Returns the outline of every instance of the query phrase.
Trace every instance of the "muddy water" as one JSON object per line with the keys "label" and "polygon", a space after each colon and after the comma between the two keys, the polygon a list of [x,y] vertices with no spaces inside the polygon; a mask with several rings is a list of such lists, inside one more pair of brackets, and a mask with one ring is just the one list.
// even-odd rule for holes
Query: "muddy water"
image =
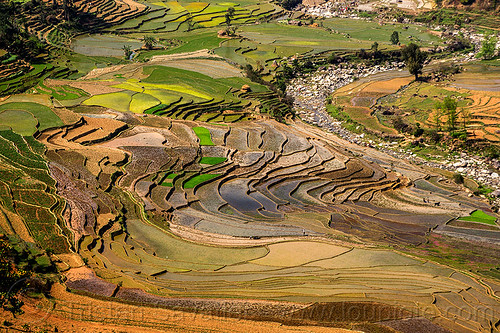
{"label": "muddy water", "polygon": [[256,211],[262,208],[262,205],[256,200],[247,194],[248,188],[248,184],[249,180],[241,179],[235,179],[224,184],[220,189],[220,195],[226,202],[237,210],[241,212],[249,212]]}
{"label": "muddy water", "polygon": [[124,56],[123,45],[130,45],[132,50],[141,47],[143,43],[139,40],[133,39],[112,35],[88,35],[75,38],[71,43],[71,47],[74,52],[90,56],[109,56],[120,57]]}

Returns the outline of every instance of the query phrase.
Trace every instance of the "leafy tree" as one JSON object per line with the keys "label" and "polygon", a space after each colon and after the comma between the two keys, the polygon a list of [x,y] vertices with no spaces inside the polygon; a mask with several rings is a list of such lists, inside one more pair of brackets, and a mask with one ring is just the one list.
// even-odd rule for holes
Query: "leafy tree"
{"label": "leafy tree", "polygon": [[68,21],[71,19],[71,14],[72,0],[63,0],[63,9],[65,20]]}
{"label": "leafy tree", "polygon": [[230,26],[232,19],[234,16],[235,11],[234,7],[230,7],[225,14],[225,22],[228,27]]}
{"label": "leafy tree", "polygon": [[192,17],[190,13],[189,16],[186,20],[185,22],[187,23],[188,27],[187,31],[192,31],[194,28],[195,30],[196,22],[194,22]]}
{"label": "leafy tree", "polygon": [[469,41],[468,41],[462,34],[455,37],[450,41],[448,42],[447,49],[448,50],[452,52],[464,50],[472,47]]}
{"label": "leafy tree", "polygon": [[460,112],[463,123],[463,128],[465,131],[470,121],[471,116],[471,112],[470,111],[466,109],[462,109],[461,114]]}
{"label": "leafy tree", "polygon": [[228,36],[235,36],[236,34],[237,29],[238,31],[238,26],[230,26],[225,30]]}
{"label": "leafy tree", "polygon": [[391,35],[390,40],[393,45],[395,45],[399,44],[399,33],[396,31],[394,31]]}
{"label": "leafy tree", "polygon": [[441,131],[441,122],[442,110],[442,106],[440,102],[436,103],[434,109],[435,107],[434,120],[433,118],[434,122],[437,131]]}
{"label": "leafy tree", "polygon": [[456,129],[457,115],[457,101],[449,96],[444,99],[444,100],[442,104],[442,108],[446,113],[448,117],[448,127],[449,131],[453,131]]}
{"label": "leafy tree", "polygon": [[122,49],[124,52],[124,56],[126,60],[130,60],[130,58],[133,53],[132,49],[131,51],[131,46],[129,45],[123,45]]}
{"label": "leafy tree", "polygon": [[376,59],[380,57],[381,56],[381,52],[379,50],[379,46],[378,42],[374,42],[371,47],[371,54],[374,59]]}
{"label": "leafy tree", "polygon": [[403,59],[404,59],[406,66],[411,74],[415,76],[415,80],[419,79],[418,75],[422,73],[423,66],[425,61],[427,57],[427,53],[421,51],[419,46],[413,43],[409,43],[402,51]]}
{"label": "leafy tree", "polygon": [[336,63],[341,59],[334,53],[333,53],[327,58],[327,62],[330,64],[334,64]]}
{"label": "leafy tree", "polygon": [[227,26],[230,26],[231,22],[231,17],[227,11],[225,14],[225,22]]}
{"label": "leafy tree", "polygon": [[362,59],[366,59],[368,57],[367,53],[365,49],[361,49],[357,52],[357,56]]}
{"label": "leafy tree", "polygon": [[301,0],[279,0],[278,2],[283,8],[287,10],[291,10],[293,9],[303,1]]}
{"label": "leafy tree", "polygon": [[24,21],[23,11],[19,4],[17,4],[11,1],[0,1],[0,48],[4,49],[13,54],[15,54],[24,59],[29,60],[44,52],[44,45],[35,37],[30,35],[23,27]]}
{"label": "leafy tree", "polygon": [[480,52],[477,55],[478,58],[488,59],[492,59],[495,55],[495,50],[497,42],[497,38],[493,35],[489,35],[487,36],[486,36],[482,43]]}
{"label": "leafy tree", "polygon": [[16,295],[20,288],[26,287],[27,279],[30,275],[30,272],[21,269],[15,265],[15,252],[11,245],[6,240],[2,239],[0,241],[0,306],[4,309],[16,314],[22,313],[21,309],[23,302],[18,299],[17,295]]}
{"label": "leafy tree", "polygon": [[144,36],[143,40],[144,42],[144,46],[149,50],[153,49],[153,47],[157,44],[157,40],[152,36]]}

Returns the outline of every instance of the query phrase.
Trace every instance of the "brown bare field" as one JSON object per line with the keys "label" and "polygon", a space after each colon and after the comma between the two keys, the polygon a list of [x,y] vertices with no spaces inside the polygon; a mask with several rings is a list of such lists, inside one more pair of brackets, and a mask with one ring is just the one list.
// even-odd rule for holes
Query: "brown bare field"
{"label": "brown bare field", "polygon": [[70,125],[75,123],[81,119],[81,116],[63,107],[54,107],[56,108],[52,108],[52,111],[62,120],[65,125]]}
{"label": "brown bare field", "polygon": [[412,77],[400,77],[387,80],[376,80],[367,82],[363,80],[357,81],[350,84],[339,89],[332,95],[334,103],[337,104],[338,100],[346,102],[338,102],[344,107],[344,111],[348,113],[353,120],[363,125],[367,128],[379,132],[391,134],[397,134],[397,131],[381,124],[375,116],[373,116],[370,107],[375,104],[378,98],[394,93],[402,87],[412,81]]}
{"label": "brown bare field", "polygon": [[165,141],[165,137],[158,133],[144,133],[142,134],[135,134],[135,135],[123,138],[118,138],[110,142],[102,144],[102,146],[113,148],[128,146],[163,146],[163,142]]}
{"label": "brown bare field", "polygon": [[106,300],[102,300],[72,293],[68,293],[62,285],[57,284],[52,287],[51,294],[54,298],[51,305],[47,304],[47,300],[23,299],[27,303],[23,308],[25,313],[14,318],[11,314],[5,311],[0,312],[0,318],[14,324],[11,329],[21,328],[25,323],[33,329],[44,329],[52,331],[56,328],[61,332],[139,332],[198,332],[206,331],[227,332],[256,332],[263,333],[286,332],[344,333],[361,332],[346,329],[308,325],[293,326],[269,321],[255,321],[237,318],[223,317],[208,314],[177,311],[166,309],[128,304]]}
{"label": "brown bare field", "polygon": [[[69,81],[65,83],[75,88],[81,89],[83,90],[91,95],[97,95],[105,93],[111,93],[121,91],[122,89],[111,87],[116,84],[115,82],[99,81],[86,81],[82,79],[78,81]],[[88,79],[95,78],[90,75],[93,72],[91,72],[84,78]],[[100,72],[96,73],[96,77],[103,74]],[[106,67],[106,70],[111,72],[110,67]],[[66,82],[64,81],[57,81],[60,82]],[[97,71],[97,69],[94,70]]]}

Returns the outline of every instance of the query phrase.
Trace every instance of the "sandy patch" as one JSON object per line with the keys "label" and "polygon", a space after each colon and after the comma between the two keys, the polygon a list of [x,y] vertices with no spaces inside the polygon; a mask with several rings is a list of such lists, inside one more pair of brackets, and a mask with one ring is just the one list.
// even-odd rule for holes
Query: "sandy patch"
{"label": "sandy patch", "polygon": [[147,6],[143,4],[136,2],[132,0],[119,0],[116,2],[121,2],[131,7],[131,9],[135,9],[142,10],[146,8]]}
{"label": "sandy patch", "polygon": [[153,56],[149,62],[149,64],[157,62],[161,62],[175,60],[183,59],[196,58],[204,57],[205,58],[219,58],[223,59],[220,56],[209,53],[209,49],[204,49],[202,50],[198,50],[198,51],[182,53],[166,55],[161,55]]}
{"label": "sandy patch", "polygon": [[111,148],[115,148],[129,146],[162,146],[165,141],[165,137],[159,133],[149,132],[151,133],[142,133],[134,135],[129,137],[119,138],[105,143],[100,146],[102,146]]}
{"label": "sandy patch", "polygon": [[413,79],[413,77],[402,77],[384,81],[377,81],[370,84],[363,89],[362,90],[363,92],[367,92],[385,94],[390,94],[395,92],[405,85],[409,84]]}

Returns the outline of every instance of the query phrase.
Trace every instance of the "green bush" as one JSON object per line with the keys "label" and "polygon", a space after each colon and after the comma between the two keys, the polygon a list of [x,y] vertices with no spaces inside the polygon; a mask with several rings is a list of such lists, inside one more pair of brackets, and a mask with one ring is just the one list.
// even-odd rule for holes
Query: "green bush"
{"label": "green bush", "polygon": [[453,179],[455,183],[459,184],[463,184],[464,182],[464,178],[461,174],[457,173],[456,172],[453,176]]}

